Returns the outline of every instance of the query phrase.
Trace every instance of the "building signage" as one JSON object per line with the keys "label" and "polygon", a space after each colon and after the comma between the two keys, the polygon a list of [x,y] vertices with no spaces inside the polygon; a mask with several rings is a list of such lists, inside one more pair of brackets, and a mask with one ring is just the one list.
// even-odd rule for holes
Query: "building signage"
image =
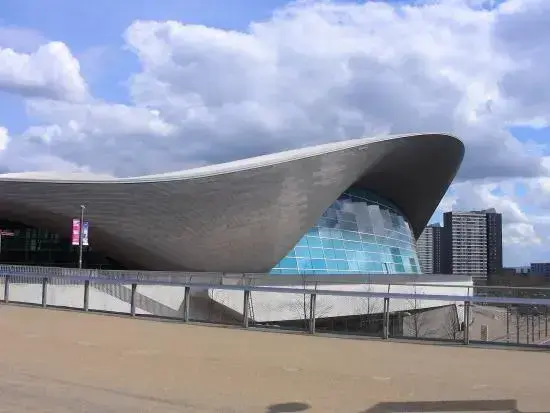
{"label": "building signage", "polygon": [[[72,245],[75,246],[80,245],[80,219],[73,219],[72,224]],[[86,221],[83,222],[82,237],[82,246],[89,246],[89,237],[88,235],[89,223]]]}
{"label": "building signage", "polygon": [[73,219],[72,224],[72,244],[73,246],[81,244],[80,243],[80,239],[79,241],[80,233],[80,221],[77,219]]}
{"label": "building signage", "polygon": [[89,226],[87,221],[84,221],[83,223],[82,236],[82,245],[84,246],[88,246],[89,244],[88,230]]}

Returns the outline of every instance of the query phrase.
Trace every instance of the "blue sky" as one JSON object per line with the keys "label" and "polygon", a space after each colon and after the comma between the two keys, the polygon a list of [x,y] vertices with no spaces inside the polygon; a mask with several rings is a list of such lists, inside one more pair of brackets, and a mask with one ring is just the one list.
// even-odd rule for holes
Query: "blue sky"
{"label": "blue sky", "polygon": [[[410,4],[405,1],[367,3],[350,1],[304,2],[299,10],[272,18],[275,9],[289,11],[287,2],[276,0],[163,0],[74,1],[0,0],[0,51],[6,73],[0,72],[0,135],[6,130],[10,141],[0,158],[0,170],[85,168],[94,172],[124,175],[195,166],[363,134],[434,130],[458,134],[466,143],[467,155],[457,178],[432,220],[439,220],[443,210],[495,207],[504,213],[508,263],[520,265],[531,260],[550,260],[546,241],[550,241],[549,162],[550,83],[544,82],[550,69],[550,62],[541,51],[550,50],[550,30],[542,23],[550,12],[548,0],[513,0],[483,3],[481,7],[454,0],[433,1],[422,7],[396,8]],[[43,48],[60,41],[65,48]],[[255,23],[256,31],[248,33],[249,24]],[[190,25],[202,25],[204,30],[196,30]],[[70,65],[75,58],[79,66]]]}

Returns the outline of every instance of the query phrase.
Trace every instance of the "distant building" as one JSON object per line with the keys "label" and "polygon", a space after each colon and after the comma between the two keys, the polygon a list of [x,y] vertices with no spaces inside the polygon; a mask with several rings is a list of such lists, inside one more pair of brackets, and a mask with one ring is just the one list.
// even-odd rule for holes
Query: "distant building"
{"label": "distant building", "polygon": [[502,216],[493,209],[488,210],[461,212],[444,212],[444,228],[442,234],[442,272],[456,274],[471,275],[480,280],[485,280],[488,275],[501,273],[502,269]]}
{"label": "distant building", "polygon": [[428,225],[417,240],[417,253],[422,273],[427,274],[437,274],[441,273],[441,234],[442,228],[439,223],[436,224]]}
{"label": "distant building", "polygon": [[501,272],[497,274],[491,274],[488,279],[488,284],[491,285],[514,286],[519,287],[548,287],[550,278],[544,274],[531,272],[529,267],[516,267],[514,268],[503,268]]}
{"label": "distant building", "polygon": [[531,263],[530,266],[530,273],[539,274],[549,277],[550,277],[550,263]]}

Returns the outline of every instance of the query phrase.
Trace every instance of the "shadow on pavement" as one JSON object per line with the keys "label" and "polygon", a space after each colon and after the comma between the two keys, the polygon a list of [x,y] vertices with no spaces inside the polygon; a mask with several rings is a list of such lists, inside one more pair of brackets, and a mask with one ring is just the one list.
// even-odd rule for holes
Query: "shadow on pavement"
{"label": "shadow on pavement", "polygon": [[380,403],[360,413],[399,413],[403,412],[414,413],[465,412],[480,412],[487,413],[491,412],[500,413],[522,413],[517,408],[517,400],[457,400],[455,401],[430,401],[408,402],[386,402]]}
{"label": "shadow on pavement", "polygon": [[297,402],[292,402],[288,403],[275,404],[267,407],[266,413],[287,413],[300,412],[304,411],[309,410],[311,406],[309,404]]}

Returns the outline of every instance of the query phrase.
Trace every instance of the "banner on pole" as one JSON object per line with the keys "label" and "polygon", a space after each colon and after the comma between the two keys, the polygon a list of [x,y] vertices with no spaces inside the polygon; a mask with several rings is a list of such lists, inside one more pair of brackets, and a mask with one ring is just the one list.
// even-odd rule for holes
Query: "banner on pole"
{"label": "banner on pole", "polygon": [[83,223],[82,236],[82,244],[83,246],[87,246],[89,245],[89,241],[88,232],[89,226],[87,221],[84,221]]}
{"label": "banner on pole", "polygon": [[79,240],[80,234],[80,221],[77,219],[73,219],[72,224],[72,245],[75,246],[80,244],[80,238]]}

